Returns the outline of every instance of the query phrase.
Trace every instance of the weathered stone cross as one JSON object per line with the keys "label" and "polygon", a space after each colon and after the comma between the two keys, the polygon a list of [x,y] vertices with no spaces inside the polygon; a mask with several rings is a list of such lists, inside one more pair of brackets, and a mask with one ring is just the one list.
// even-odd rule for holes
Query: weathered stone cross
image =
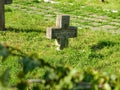
{"label": "weathered stone cross", "polygon": [[77,27],[71,26],[69,26],[70,18],[70,16],[66,15],[59,15],[58,17],[57,15],[56,24],[56,28],[50,27],[51,28],[47,28],[46,35],[48,39],[57,39],[57,45],[60,46],[56,49],[61,50],[68,46],[68,38],[78,37],[77,36]]}
{"label": "weathered stone cross", "polygon": [[0,30],[5,30],[5,17],[4,4],[11,4],[12,2],[12,0],[0,0]]}

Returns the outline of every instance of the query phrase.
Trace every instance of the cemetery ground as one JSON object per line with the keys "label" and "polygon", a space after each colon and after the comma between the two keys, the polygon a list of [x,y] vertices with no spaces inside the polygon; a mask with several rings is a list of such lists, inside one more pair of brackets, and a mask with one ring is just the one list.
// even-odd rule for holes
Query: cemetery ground
{"label": "cemetery ground", "polygon": [[[119,6],[117,3],[120,1],[112,2],[108,2],[104,3],[98,2],[78,2],[80,1],[73,2],[69,0],[70,1],[59,0],[58,3],[52,3],[54,4],[48,3],[40,2],[36,0],[13,0],[13,4],[5,6],[6,24],[6,31],[0,31],[0,43],[14,47],[21,50],[29,55],[30,55],[34,54],[48,62],[52,64],[53,66],[57,64],[67,65],[71,65],[73,67],[82,71],[93,69],[94,69],[100,72],[106,72],[111,73],[120,74],[120,69],[119,71],[120,65],[120,11]],[[56,47],[54,43],[55,40],[48,40],[46,37],[46,28],[48,27],[55,26],[56,16],[59,14],[67,14],[71,16],[70,25],[79,27],[78,28],[78,37],[69,39],[69,43],[68,47],[63,50],[59,51],[56,51]],[[9,57],[7,61],[2,64],[0,64],[0,72],[4,71],[6,67],[11,66],[12,66],[12,75],[14,76],[15,73],[20,69],[18,65],[13,57]],[[11,77],[13,78],[11,82],[12,82],[16,81],[15,77]],[[43,72],[45,71],[40,71]]]}

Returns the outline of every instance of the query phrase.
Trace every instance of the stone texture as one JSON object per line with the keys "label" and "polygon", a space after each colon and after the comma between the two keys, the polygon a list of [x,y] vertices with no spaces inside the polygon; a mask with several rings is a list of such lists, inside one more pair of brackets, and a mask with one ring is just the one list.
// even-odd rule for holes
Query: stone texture
{"label": "stone texture", "polygon": [[0,0],[0,30],[4,30],[5,28],[5,21],[4,8],[4,0]]}
{"label": "stone texture", "polygon": [[4,4],[11,4],[12,2],[12,0],[4,0]]}

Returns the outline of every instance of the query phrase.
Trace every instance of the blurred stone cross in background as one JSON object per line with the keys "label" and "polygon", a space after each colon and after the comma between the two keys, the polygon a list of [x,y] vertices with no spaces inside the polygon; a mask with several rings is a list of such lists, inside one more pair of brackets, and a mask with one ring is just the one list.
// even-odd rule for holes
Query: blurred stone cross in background
{"label": "blurred stone cross in background", "polygon": [[12,2],[12,0],[0,0],[0,30],[5,30],[5,10],[4,5],[7,4],[11,4]]}
{"label": "blurred stone cross in background", "polygon": [[47,38],[50,39],[57,39],[57,46],[58,46],[57,50],[61,50],[68,46],[68,38],[78,37],[77,36],[77,27],[71,26],[69,26],[70,18],[70,16],[66,15],[58,15],[56,21],[56,27],[55,28],[53,27],[47,28],[46,35]]}

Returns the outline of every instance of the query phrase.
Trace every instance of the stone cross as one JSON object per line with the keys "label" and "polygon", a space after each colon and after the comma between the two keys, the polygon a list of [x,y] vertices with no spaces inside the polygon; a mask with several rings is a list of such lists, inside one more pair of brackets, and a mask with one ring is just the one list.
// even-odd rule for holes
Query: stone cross
{"label": "stone cross", "polygon": [[5,16],[4,5],[7,4],[11,4],[12,2],[12,0],[0,0],[0,30],[5,30]]}
{"label": "stone cross", "polygon": [[58,15],[56,21],[56,27],[55,28],[53,27],[47,28],[46,35],[47,38],[50,39],[57,39],[57,42],[58,48],[56,49],[61,50],[68,46],[68,38],[78,37],[77,36],[77,27],[71,26],[69,26],[70,18],[70,16],[66,15]]}

